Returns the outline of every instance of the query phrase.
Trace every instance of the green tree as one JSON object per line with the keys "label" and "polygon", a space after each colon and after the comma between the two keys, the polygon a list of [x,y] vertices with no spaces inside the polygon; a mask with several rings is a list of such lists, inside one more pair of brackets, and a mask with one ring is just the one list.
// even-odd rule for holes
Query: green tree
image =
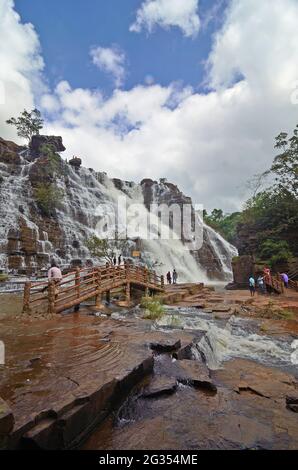
{"label": "green tree", "polygon": [[283,132],[276,137],[275,149],[282,150],[282,153],[276,156],[272,165],[270,171],[275,177],[275,185],[280,189],[278,190],[292,193],[297,199],[298,195],[298,124],[293,132],[292,137],[288,138],[288,134]]}
{"label": "green tree", "polygon": [[293,255],[290,250],[288,243],[284,240],[277,240],[267,239],[261,244],[259,252],[262,260],[267,262],[273,267],[280,262],[285,262],[291,259]]}
{"label": "green tree", "polygon": [[100,239],[94,235],[88,239],[86,245],[89,250],[92,257],[99,258],[104,258],[108,263],[113,263],[114,256],[118,253],[122,254],[126,252],[129,246],[129,243],[127,239]]}
{"label": "green tree", "polygon": [[227,240],[233,244],[236,232],[236,227],[238,222],[240,218],[240,213],[236,212],[231,214],[224,214],[222,210],[218,209],[214,209],[209,216],[205,211],[204,217],[204,221],[211,227],[223,236]]}
{"label": "green tree", "polygon": [[18,136],[25,138],[30,142],[33,135],[38,135],[40,130],[43,128],[43,119],[41,118],[41,114],[38,109],[34,109],[30,112],[24,110],[18,118],[13,117],[6,121],[7,124],[12,125],[16,127]]}

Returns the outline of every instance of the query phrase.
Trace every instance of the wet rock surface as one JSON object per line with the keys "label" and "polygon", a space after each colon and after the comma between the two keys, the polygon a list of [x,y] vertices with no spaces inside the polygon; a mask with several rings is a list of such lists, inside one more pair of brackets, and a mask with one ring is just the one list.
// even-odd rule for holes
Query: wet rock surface
{"label": "wet rock surface", "polygon": [[[126,414],[122,411],[120,420],[115,422],[109,420],[91,436],[83,446],[86,449],[168,449],[190,450],[195,449],[296,449],[298,444],[298,426],[296,414],[286,408],[285,395],[290,389],[294,390],[297,385],[294,377],[272,368],[260,365],[252,361],[242,360],[233,360],[226,363],[224,369],[212,374],[212,381],[217,385],[217,393],[191,386],[179,385],[175,394],[163,395],[151,400],[145,399],[140,395],[135,401],[130,400]],[[172,372],[170,358],[163,358],[155,364],[155,374],[165,373],[170,376]],[[247,385],[255,388],[265,381],[261,393],[255,393],[248,390]],[[241,380],[244,375],[246,382],[245,389],[241,389],[242,385]],[[270,398],[267,388],[271,376],[271,387]]]}
{"label": "wet rock surface", "polygon": [[175,392],[177,388],[177,382],[175,378],[171,378],[159,376],[155,376],[151,381],[149,386],[146,388],[142,394],[143,399],[144,398],[155,398],[164,395],[169,395]]}
{"label": "wet rock surface", "polygon": [[160,353],[176,351],[181,347],[181,342],[180,340],[170,339],[164,338],[163,340],[152,342],[150,344],[150,348],[155,351]]}
{"label": "wet rock surface", "polygon": [[[3,338],[7,347],[7,365],[1,370],[0,395],[14,413],[15,425],[7,445],[11,448],[71,448],[79,445],[89,435],[83,447],[93,449],[295,449],[298,445],[297,396],[298,388],[294,365],[290,365],[290,343],[295,337],[295,329],[290,333],[289,321],[287,332],[275,342],[256,334],[263,323],[251,319],[227,318],[216,319],[217,313],[204,314],[195,308],[168,308],[165,319],[159,323],[139,319],[138,309],[118,311],[115,319],[91,316],[94,307],[86,307],[78,313],[38,322],[3,319],[1,325]],[[241,353],[250,358],[257,350],[260,360],[273,360],[276,354],[283,361],[283,354],[289,363],[276,362],[276,367],[270,367],[248,359],[227,359]],[[204,295],[217,297],[211,289],[193,286],[186,289],[190,297]],[[222,358],[213,371],[208,368],[210,358],[205,348]],[[280,332],[281,321],[266,320]],[[152,343],[166,348],[161,351],[151,349]],[[120,404],[120,409],[117,420],[111,419]],[[173,324],[171,317],[180,321]]]}
{"label": "wet rock surface", "polygon": [[53,449],[73,447],[85,433],[106,417],[121,399],[125,398],[131,389],[153,370],[153,351],[148,347],[151,342],[159,343],[165,340],[176,345],[180,337],[191,342],[192,336],[182,332],[168,334],[148,331],[136,321],[121,322],[114,320],[89,316],[81,313],[35,323],[30,322],[24,323],[6,320],[2,320],[2,337],[6,345],[7,353],[5,366],[1,372],[0,395],[12,409],[15,421],[14,430],[10,433],[8,447],[13,448],[23,447],[27,448],[36,447]]}

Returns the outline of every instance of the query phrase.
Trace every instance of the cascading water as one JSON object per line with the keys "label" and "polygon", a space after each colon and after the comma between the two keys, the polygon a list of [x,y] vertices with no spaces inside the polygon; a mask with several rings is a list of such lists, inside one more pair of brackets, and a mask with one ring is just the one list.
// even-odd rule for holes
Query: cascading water
{"label": "cascading water", "polygon": [[163,328],[173,324],[173,316],[178,327],[187,329],[200,331],[204,332],[203,336],[194,344],[192,351],[194,359],[204,360],[210,369],[217,369],[221,367],[226,360],[237,357],[243,358],[254,359],[265,364],[272,365],[278,365],[282,364],[291,367],[291,339],[283,340],[257,334],[257,325],[255,321],[231,316],[228,321],[216,320],[203,312],[189,308],[168,309],[168,314],[156,323],[157,328]]}
{"label": "cascading water", "polygon": [[[113,181],[107,177],[105,173],[97,173],[92,170],[81,167],[78,171],[64,163],[64,174],[56,175],[56,184],[63,192],[64,196],[61,200],[60,206],[56,211],[56,216],[54,222],[58,224],[62,234],[58,244],[48,234],[44,227],[39,226],[40,215],[35,202],[31,182],[31,171],[35,165],[40,165],[39,161],[29,162],[21,155],[21,163],[11,171],[10,164],[0,163],[1,198],[0,205],[0,268],[7,268],[7,239],[10,229],[19,230],[20,219],[36,235],[37,253],[25,257],[17,240],[13,253],[22,258],[21,267],[36,266],[42,257],[36,255],[46,255],[43,259],[44,267],[47,267],[50,258],[54,258],[62,265],[69,265],[73,260],[80,259],[84,262],[90,255],[85,243],[91,235],[96,233],[96,227],[101,218],[101,210],[103,206],[114,210],[120,199],[126,196],[126,203],[128,207],[138,204],[141,209],[140,219],[146,220],[148,216],[141,185],[128,182],[121,182],[121,189],[117,189]],[[143,260],[160,274],[175,268],[179,273],[179,281],[195,282],[208,280],[204,266],[200,265],[199,256],[196,260],[179,239],[162,240],[154,240],[143,238],[142,243]],[[231,268],[229,262],[236,251],[213,231],[205,226],[203,230],[207,230],[210,244],[220,260],[223,254],[228,261],[222,264],[222,272],[226,279],[226,273],[230,274]],[[156,194],[156,204],[160,202]]]}
{"label": "cascading water", "polygon": [[207,237],[215,253],[217,258],[220,262],[223,271],[227,276],[227,277],[231,276],[231,261],[233,257],[238,255],[238,252],[236,248],[225,240],[224,238],[213,229],[205,224],[204,223],[204,228],[206,232]]}

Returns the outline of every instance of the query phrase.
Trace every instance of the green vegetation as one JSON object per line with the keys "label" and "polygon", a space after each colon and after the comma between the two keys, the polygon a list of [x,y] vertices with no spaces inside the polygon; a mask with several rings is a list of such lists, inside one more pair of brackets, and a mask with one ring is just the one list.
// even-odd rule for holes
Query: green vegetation
{"label": "green vegetation", "polygon": [[292,258],[292,254],[290,250],[287,242],[283,240],[276,240],[268,239],[263,241],[260,247],[259,254],[260,258],[273,267],[280,262],[284,262],[288,261]]}
{"label": "green vegetation", "polygon": [[57,174],[57,173],[61,174],[62,167],[63,163],[60,156],[55,151],[55,149],[53,145],[49,144],[43,144],[40,148],[41,155],[42,157],[46,157],[48,160],[48,172],[51,174]]}
{"label": "green vegetation", "polygon": [[141,300],[141,308],[145,309],[145,313],[143,317],[144,319],[157,320],[161,319],[165,313],[165,309],[158,299],[148,296],[144,296]]}
{"label": "green vegetation", "polygon": [[4,273],[0,273],[0,282],[4,282],[8,280],[8,275]]}
{"label": "green vegetation", "polygon": [[290,137],[285,133],[280,133],[276,138],[275,148],[281,152],[274,158],[271,168],[261,175],[257,175],[253,196],[247,201],[242,212],[236,212],[232,214],[225,214],[219,209],[214,209],[209,216],[205,211],[204,218],[205,222],[223,235],[226,239],[240,248],[241,254],[253,254],[259,262],[264,261],[273,268],[277,263],[288,261],[293,257],[298,257],[298,233],[297,229],[298,223],[298,125]]}
{"label": "green vegetation", "polygon": [[7,124],[12,125],[16,127],[18,136],[25,138],[30,142],[33,135],[38,135],[40,130],[43,128],[43,119],[41,118],[41,114],[38,109],[34,109],[30,112],[24,110],[18,118],[13,117],[6,121]]}
{"label": "green vegetation", "polygon": [[40,183],[34,189],[34,197],[37,204],[39,208],[43,213],[44,215],[51,216],[55,214],[55,210],[60,206],[64,196],[64,192],[53,183],[44,184]]}
{"label": "green vegetation", "polygon": [[94,235],[87,240],[86,245],[89,250],[92,257],[99,258],[104,258],[108,263],[113,263],[113,257],[118,253],[122,254],[128,251],[129,244],[127,239],[100,239]]}
{"label": "green vegetation", "polygon": [[209,216],[205,210],[204,213],[204,221],[211,227],[223,236],[227,240],[232,243],[233,243],[236,235],[236,231],[237,225],[241,218],[241,213],[237,212],[230,214],[224,214],[222,210],[218,209],[214,209]]}

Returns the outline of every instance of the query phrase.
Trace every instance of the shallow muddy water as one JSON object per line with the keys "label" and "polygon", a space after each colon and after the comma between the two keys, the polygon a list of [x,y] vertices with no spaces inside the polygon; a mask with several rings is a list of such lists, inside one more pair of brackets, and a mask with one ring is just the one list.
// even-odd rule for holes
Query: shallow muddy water
{"label": "shallow muddy water", "polygon": [[22,302],[23,298],[22,293],[1,293],[0,296],[0,319],[7,317],[12,317],[21,313],[22,307]]}

